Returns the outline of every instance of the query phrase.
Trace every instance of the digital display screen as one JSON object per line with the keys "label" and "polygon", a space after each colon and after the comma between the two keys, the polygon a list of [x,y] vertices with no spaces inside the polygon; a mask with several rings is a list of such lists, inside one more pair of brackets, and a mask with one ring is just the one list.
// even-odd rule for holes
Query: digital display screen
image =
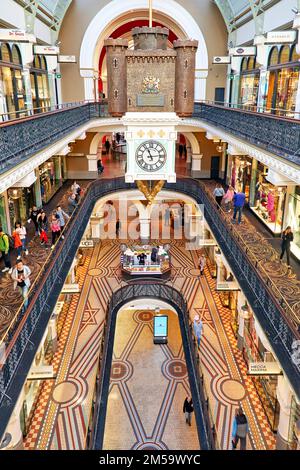
{"label": "digital display screen", "polygon": [[168,317],[166,316],[154,316],[154,336],[157,337],[166,337],[168,333]]}

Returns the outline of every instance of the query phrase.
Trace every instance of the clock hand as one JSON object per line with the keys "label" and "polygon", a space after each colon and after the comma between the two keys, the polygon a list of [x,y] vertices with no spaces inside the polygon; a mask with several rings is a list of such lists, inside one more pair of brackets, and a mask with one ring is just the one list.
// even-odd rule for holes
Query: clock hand
{"label": "clock hand", "polygon": [[151,161],[153,161],[153,157],[148,149],[147,149],[149,156],[151,159]]}

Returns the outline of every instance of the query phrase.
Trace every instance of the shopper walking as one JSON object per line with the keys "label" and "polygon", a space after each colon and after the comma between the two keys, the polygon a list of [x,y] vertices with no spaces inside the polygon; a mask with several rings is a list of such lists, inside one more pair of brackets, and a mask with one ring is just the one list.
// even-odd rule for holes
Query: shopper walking
{"label": "shopper walking", "polygon": [[80,189],[80,186],[75,180],[71,187],[71,189],[72,193],[76,195],[79,189]]}
{"label": "shopper walking", "polygon": [[116,224],[116,235],[118,238],[119,234],[121,227],[121,223],[119,219],[117,219]]}
{"label": "shopper walking", "polygon": [[234,188],[231,186],[229,186],[224,196],[223,201],[225,205],[225,211],[229,213],[230,211],[231,213],[231,208],[234,195]]}
{"label": "shopper walking", "polygon": [[165,220],[165,225],[168,226],[170,225],[170,209],[168,205],[165,210],[164,218]]}
{"label": "shopper walking", "polygon": [[199,259],[199,263],[200,275],[202,276],[204,271],[205,265],[206,267],[206,258],[204,254],[202,254]]}
{"label": "shopper walking", "polygon": [[103,167],[102,161],[103,160],[99,159],[97,161],[97,166],[98,174],[102,174],[104,170],[104,165]]}
{"label": "shopper walking", "polygon": [[215,197],[216,202],[219,207],[221,206],[221,203],[223,198],[225,194],[225,192],[221,184],[219,183],[217,183],[215,190],[214,188],[213,194]]}
{"label": "shopper walking", "polygon": [[47,215],[43,209],[39,214],[37,219],[40,235],[41,245],[43,245],[48,243],[48,238],[47,234],[48,228],[48,219]]}
{"label": "shopper walking", "polygon": [[53,214],[51,220],[50,227],[52,235],[52,240],[51,249],[53,249],[57,240],[59,237],[61,232],[60,221],[56,216],[57,215]]}
{"label": "shopper walking", "polygon": [[242,213],[245,202],[245,197],[246,199],[245,193],[241,192],[237,193],[235,193],[233,199],[234,208],[234,212],[232,222],[235,223],[237,214],[238,214],[238,224],[240,224],[242,219]]}
{"label": "shopper walking", "polygon": [[17,252],[18,256],[17,259],[21,259],[21,254],[22,250],[27,256],[29,253],[26,246],[26,240],[27,232],[25,226],[20,223],[22,222],[16,222],[15,227],[15,229],[12,235],[14,239],[15,244],[15,248],[17,248]]}
{"label": "shopper walking", "polygon": [[35,227],[35,235],[39,235],[39,231],[37,219],[38,215],[40,211],[37,207],[37,206],[34,205],[30,210],[30,215],[28,221],[28,223],[33,222]]}
{"label": "shopper walking", "polygon": [[76,207],[77,206],[76,195],[73,193],[69,196],[68,201],[68,207],[69,215],[71,215]]}
{"label": "shopper walking", "polygon": [[3,270],[2,268],[2,272],[6,272],[8,271],[10,275],[12,272],[12,270],[10,258],[10,251],[9,253],[10,248],[9,243],[9,239],[8,235],[4,232],[2,227],[0,225],[0,250],[5,266]]}
{"label": "shopper walking", "polygon": [[199,349],[201,341],[201,340],[203,332],[203,323],[199,315],[197,313],[194,318],[193,327],[194,329],[194,333],[197,339],[197,343]]}
{"label": "shopper walking", "polygon": [[65,227],[66,223],[66,219],[67,221],[70,217],[61,207],[59,204],[56,209],[56,217],[59,219],[60,223],[60,228],[62,235],[62,239],[64,239],[63,231]]}
{"label": "shopper walking", "polygon": [[185,400],[183,406],[183,411],[185,415],[186,423],[189,424],[190,427],[191,425],[192,414],[194,410],[193,404],[192,397],[188,396]]}
{"label": "shopper walking", "polygon": [[234,420],[232,434],[232,445],[233,449],[236,449],[239,441],[240,441],[240,450],[246,450],[246,440],[248,432],[248,422],[246,417],[241,407],[240,407],[238,411]]}
{"label": "shopper walking", "polygon": [[287,262],[288,267],[290,267],[290,245],[294,238],[292,230],[290,226],[288,226],[284,231],[282,234],[281,253],[280,258],[282,261],[285,252],[286,252]]}
{"label": "shopper walking", "polygon": [[105,142],[106,155],[110,154],[109,153],[110,147],[111,145],[109,140],[107,138]]}
{"label": "shopper walking", "polygon": [[28,305],[28,293],[30,285],[30,281],[29,277],[31,273],[31,271],[29,267],[23,264],[24,263],[20,260],[19,260],[16,265],[12,272],[12,278],[14,281],[14,289],[19,288],[20,292],[21,293],[24,300],[24,305],[26,309]]}

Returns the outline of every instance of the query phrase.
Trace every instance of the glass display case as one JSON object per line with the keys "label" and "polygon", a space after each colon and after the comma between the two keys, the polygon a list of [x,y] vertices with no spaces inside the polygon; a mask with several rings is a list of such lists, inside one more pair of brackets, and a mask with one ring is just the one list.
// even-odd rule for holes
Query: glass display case
{"label": "glass display case", "polygon": [[121,245],[121,266],[122,272],[125,277],[134,277],[138,276],[145,277],[154,277],[165,278],[169,276],[171,271],[171,263],[169,249],[170,249],[169,245],[160,246],[150,245],[146,245],[140,246],[136,245],[132,246]]}

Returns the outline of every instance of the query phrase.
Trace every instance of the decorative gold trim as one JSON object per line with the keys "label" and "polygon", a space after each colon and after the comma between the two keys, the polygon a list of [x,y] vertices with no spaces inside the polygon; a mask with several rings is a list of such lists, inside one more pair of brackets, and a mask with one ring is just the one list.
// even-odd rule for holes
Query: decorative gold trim
{"label": "decorative gold trim", "polygon": [[152,182],[148,181],[138,180],[136,182],[138,188],[144,195],[148,202],[147,206],[148,205],[150,205],[154,202],[156,195],[160,192],[164,185],[165,181],[161,180],[155,181],[153,186],[152,187],[150,186]]}

